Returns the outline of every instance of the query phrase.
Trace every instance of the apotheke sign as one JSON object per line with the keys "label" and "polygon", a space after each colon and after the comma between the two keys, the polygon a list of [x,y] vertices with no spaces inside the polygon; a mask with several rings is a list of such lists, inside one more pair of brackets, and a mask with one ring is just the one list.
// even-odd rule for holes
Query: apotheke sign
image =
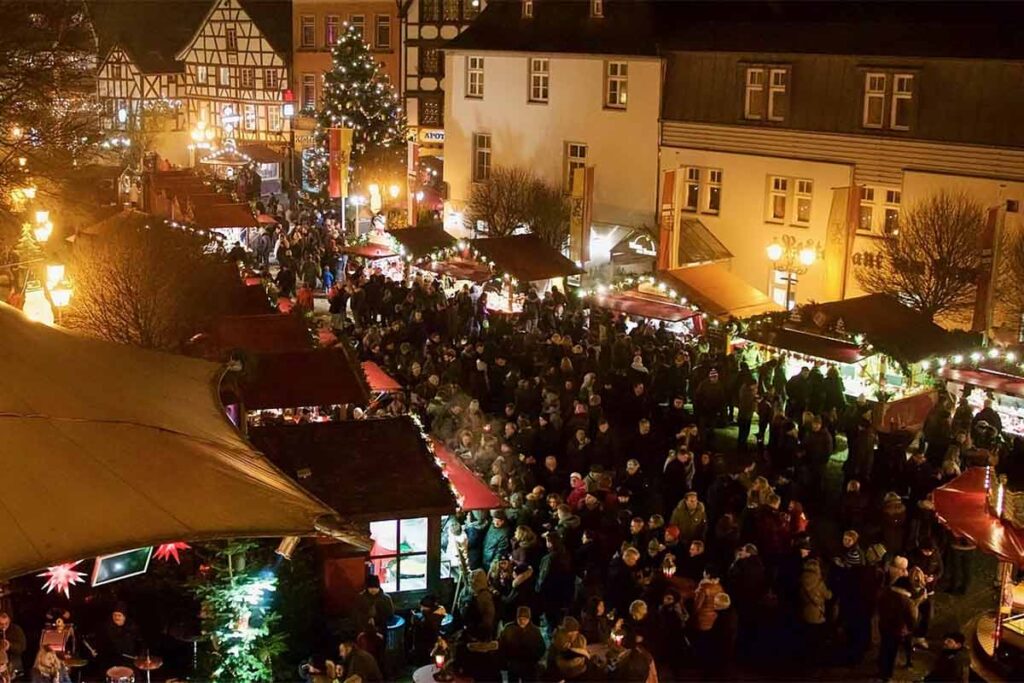
{"label": "apotheke sign", "polygon": [[443,144],[445,141],[445,133],[444,129],[420,129],[418,133],[419,142],[425,144]]}

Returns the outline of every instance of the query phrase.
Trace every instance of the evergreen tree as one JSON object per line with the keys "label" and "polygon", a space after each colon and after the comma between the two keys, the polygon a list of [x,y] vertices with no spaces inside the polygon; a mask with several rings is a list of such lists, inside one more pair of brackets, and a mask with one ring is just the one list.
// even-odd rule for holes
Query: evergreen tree
{"label": "evergreen tree", "polygon": [[358,30],[347,23],[333,50],[333,69],[325,74],[321,107],[316,114],[317,123],[314,135],[315,144],[308,156],[307,179],[316,190],[312,199],[327,200],[328,162],[328,130],[333,127],[348,127],[353,129],[353,141],[349,164],[350,194],[354,187],[364,188],[372,182],[386,183],[405,175],[407,131],[406,120],[397,92],[373,57]]}

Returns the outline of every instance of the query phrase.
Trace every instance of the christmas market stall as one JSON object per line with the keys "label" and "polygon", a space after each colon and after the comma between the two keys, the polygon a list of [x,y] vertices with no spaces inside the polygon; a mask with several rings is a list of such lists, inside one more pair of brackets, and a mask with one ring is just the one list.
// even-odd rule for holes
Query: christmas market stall
{"label": "christmas market stall", "polygon": [[972,467],[952,481],[932,492],[937,518],[955,534],[968,540],[984,553],[995,556],[999,562],[998,569],[999,590],[995,610],[982,614],[978,619],[975,634],[975,654],[1004,669],[1003,673],[1020,672],[1024,666],[1024,582],[1014,584],[1014,574],[1024,568],[1024,493],[1009,489],[1005,475],[997,475],[993,467]]}
{"label": "christmas market stall", "polygon": [[584,273],[582,269],[536,235],[529,233],[492,238],[485,238],[463,241],[420,258],[415,263],[420,268],[446,276],[446,287],[449,293],[465,284],[481,284],[488,296],[487,305],[491,311],[505,313],[520,313],[526,292],[531,289],[542,294],[556,285],[565,293],[566,278]]}
{"label": "christmas market stall", "polygon": [[671,285],[674,290],[689,303],[696,306],[710,317],[724,320],[730,318],[740,319],[775,311],[779,311],[780,307],[761,291],[730,271],[726,263],[704,263],[660,272],[659,277]]}
{"label": "christmas market stall", "polygon": [[[169,543],[243,537],[311,535],[333,512],[256,452],[230,424],[215,397],[223,366],[201,360],[110,343],[31,322],[12,307],[0,304],[0,372],[3,376],[0,464],[5,486],[4,505],[0,513],[0,579],[45,569],[59,591],[82,578],[88,570],[87,559],[134,549],[150,549]],[[45,506],[42,498],[60,503]]]}
{"label": "christmas market stall", "polygon": [[862,396],[875,403],[875,422],[880,431],[919,427],[938,397],[928,374],[920,365],[921,360],[953,349],[962,344],[962,337],[949,333],[918,312],[885,295],[874,294],[839,301],[799,306],[791,312],[770,314],[730,323],[731,345],[754,369],[774,356],[782,359],[786,378],[799,373],[802,367],[818,367],[823,374],[833,366],[841,377],[845,395],[850,399]]}
{"label": "christmas market stall", "polygon": [[228,249],[237,244],[249,249],[251,239],[255,237],[260,225],[248,203],[226,203],[226,196],[217,194],[206,194],[190,196],[188,223],[199,229],[209,231],[223,238],[224,247]]}
{"label": "christmas market stall", "polygon": [[625,276],[611,285],[599,284],[586,291],[586,306],[603,308],[625,316],[628,330],[645,321],[652,321],[663,325],[671,332],[689,336],[702,333],[706,328],[707,316],[702,314],[698,307],[692,304],[668,284],[651,275]]}
{"label": "christmas market stall", "polygon": [[254,427],[249,435],[256,446],[311,493],[338,507],[338,512],[352,523],[365,525],[373,544],[369,552],[345,543],[321,542],[316,546],[323,570],[323,594],[329,613],[346,613],[369,575],[377,575],[383,589],[401,605],[411,605],[428,593],[439,595],[461,571],[447,550],[447,523],[455,511],[500,507],[502,501],[446,450],[439,453],[412,416],[394,418]]}
{"label": "christmas market stall", "polygon": [[998,416],[1002,433],[1012,436],[1024,437],[1024,368],[1019,360],[1020,352],[1013,349],[991,347],[983,348],[965,349],[953,354],[946,354],[921,361],[920,366],[922,370],[933,372],[950,394],[958,398],[966,398],[975,414],[983,408],[988,399]]}

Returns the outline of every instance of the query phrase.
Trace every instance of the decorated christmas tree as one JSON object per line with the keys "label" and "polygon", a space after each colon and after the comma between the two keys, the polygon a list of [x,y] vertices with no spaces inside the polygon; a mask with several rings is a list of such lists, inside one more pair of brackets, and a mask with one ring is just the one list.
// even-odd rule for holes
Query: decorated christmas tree
{"label": "decorated christmas tree", "polygon": [[322,106],[316,113],[317,124],[314,134],[315,143],[308,156],[307,181],[315,190],[309,200],[319,203],[327,201],[328,161],[328,134],[329,128],[353,128],[353,140],[349,163],[350,194],[363,190],[371,183],[391,183],[405,175],[407,132],[406,120],[397,92],[371,54],[359,31],[347,22],[333,50],[333,69],[324,75]]}

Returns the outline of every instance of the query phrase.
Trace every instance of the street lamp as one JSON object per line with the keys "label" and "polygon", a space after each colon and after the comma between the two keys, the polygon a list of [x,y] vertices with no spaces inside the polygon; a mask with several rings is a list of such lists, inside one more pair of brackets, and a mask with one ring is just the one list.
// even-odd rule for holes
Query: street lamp
{"label": "street lamp", "polygon": [[49,212],[40,210],[35,212],[35,217],[36,225],[33,230],[33,234],[37,242],[44,245],[49,239],[53,230],[53,224],[49,219]]}
{"label": "street lamp", "polygon": [[774,269],[785,273],[786,282],[785,309],[790,309],[794,306],[792,287],[798,276],[805,274],[810,267],[816,262],[820,248],[810,239],[805,242],[799,242],[792,235],[785,235],[768,245],[766,249],[766,254]]}

